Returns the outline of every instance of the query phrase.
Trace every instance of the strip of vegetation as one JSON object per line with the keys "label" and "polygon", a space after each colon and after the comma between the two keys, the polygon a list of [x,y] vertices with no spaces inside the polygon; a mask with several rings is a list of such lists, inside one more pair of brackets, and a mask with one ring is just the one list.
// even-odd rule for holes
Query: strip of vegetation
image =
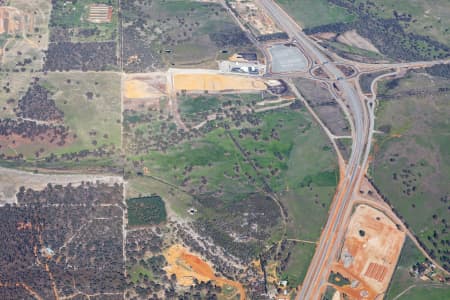
{"label": "strip of vegetation", "polygon": [[337,286],[343,286],[348,285],[350,284],[350,280],[338,272],[337,273],[333,272],[332,271],[327,282],[329,282]]}

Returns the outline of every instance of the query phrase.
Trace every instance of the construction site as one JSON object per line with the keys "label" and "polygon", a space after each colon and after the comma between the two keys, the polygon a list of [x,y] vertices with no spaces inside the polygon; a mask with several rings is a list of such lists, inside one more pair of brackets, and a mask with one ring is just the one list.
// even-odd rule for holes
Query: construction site
{"label": "construction site", "polygon": [[263,91],[267,89],[267,87],[263,80],[258,78],[252,78],[245,76],[216,74],[202,73],[192,73],[188,74],[176,74],[173,76],[174,88],[179,91],[202,92],[206,91],[211,92],[216,92],[237,91],[246,92]]}
{"label": "construction site", "polygon": [[399,230],[393,222],[381,212],[367,205],[358,205],[351,218],[345,238],[339,261],[333,264],[330,280],[334,287],[341,295],[345,294],[352,299],[382,299],[388,287],[391,278],[394,272],[405,238],[405,232]]}
{"label": "construction site", "polygon": [[256,3],[255,1],[238,0],[229,1],[232,8],[242,20],[244,24],[248,24],[253,31],[257,35],[267,35],[282,32],[272,19],[267,16],[263,11]]}
{"label": "construction site", "polygon": [[159,109],[159,105],[160,99],[167,96],[167,78],[165,73],[150,73],[149,74],[127,75],[124,81],[124,88],[123,92],[124,104],[124,109],[135,109],[152,108]]}

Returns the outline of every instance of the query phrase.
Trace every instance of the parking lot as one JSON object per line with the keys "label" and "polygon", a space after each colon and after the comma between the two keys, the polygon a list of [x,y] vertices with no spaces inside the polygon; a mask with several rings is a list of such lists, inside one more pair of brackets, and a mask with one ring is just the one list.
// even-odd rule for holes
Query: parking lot
{"label": "parking lot", "polygon": [[274,73],[297,72],[298,71],[306,71],[308,66],[308,62],[306,58],[303,54],[297,47],[289,45],[282,44],[278,44],[272,46],[268,49],[272,57],[272,61],[271,70]]}

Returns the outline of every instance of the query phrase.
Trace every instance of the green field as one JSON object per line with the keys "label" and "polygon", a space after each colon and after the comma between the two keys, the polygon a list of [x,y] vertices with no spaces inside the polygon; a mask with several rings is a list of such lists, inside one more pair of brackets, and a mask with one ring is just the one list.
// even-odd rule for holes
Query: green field
{"label": "green field", "polygon": [[131,277],[131,283],[132,281],[135,285],[136,284],[140,281],[145,280],[146,277],[149,280],[153,280],[153,275],[151,271],[138,264],[134,266],[128,271]]}
{"label": "green field", "polygon": [[148,197],[132,198],[127,200],[128,222],[128,226],[139,226],[160,224],[166,220],[167,215],[165,207],[164,202],[161,197],[156,195],[146,196]]}
{"label": "green field", "polygon": [[180,113],[184,123],[196,125],[205,120],[208,115],[212,115],[216,113],[221,113],[235,109],[239,109],[247,106],[255,107],[256,103],[265,99],[269,96],[261,92],[261,94],[237,94],[215,95],[203,94],[205,95],[187,95],[183,94],[178,97]]}
{"label": "green field", "polygon": [[325,0],[277,0],[281,5],[303,28],[314,27],[329,24],[342,22],[343,23],[348,23],[353,21],[358,17],[355,15],[347,12],[347,10],[336,5],[332,4]]}
{"label": "green field", "polygon": [[[59,145],[55,142],[29,136],[24,141],[18,140],[13,142],[14,146],[3,147],[2,152],[6,155],[17,155],[21,154],[28,164],[32,163],[37,167],[73,167],[116,166],[110,155],[104,155],[88,156],[88,152],[103,149],[115,154],[119,152],[121,146],[120,85],[120,77],[113,73],[104,74],[94,73],[48,73],[44,74],[35,74],[38,85],[50,91],[49,99],[53,100],[58,110],[63,112],[62,120],[55,122],[37,121],[37,125],[42,123],[49,128],[53,126],[65,126],[67,134],[64,145]],[[7,86],[9,92],[1,95],[0,100],[3,107],[0,117],[18,120],[16,114],[19,101],[27,92],[32,81],[31,74],[26,73],[15,76],[0,73],[0,81]],[[72,153],[79,153],[78,157],[68,158]],[[52,155],[51,162],[45,159]],[[54,140],[59,141],[59,137],[55,136]],[[64,159],[59,159],[68,154]],[[84,158],[84,163],[79,159]],[[34,120],[26,120],[30,122]]]}
{"label": "green field", "polygon": [[[121,99],[120,94],[120,77],[114,73],[102,74],[91,72],[93,73],[49,73],[41,79],[40,83],[54,93],[53,99],[55,100],[57,107],[64,112],[64,124],[69,127],[71,132],[77,136],[73,143],[56,151],[56,153],[75,152],[75,151],[96,149],[102,146],[108,146],[120,148],[121,141],[120,116]],[[88,93],[92,93],[92,100],[89,99]]]}
{"label": "green field", "polygon": [[395,300],[421,300],[425,299],[430,300],[438,300],[447,299],[450,295],[450,289],[447,285],[447,287],[439,285],[440,286],[416,286],[409,290],[404,294]]}
{"label": "green field", "polygon": [[448,184],[450,180],[450,138],[448,134],[450,131],[448,97],[448,80],[437,77],[430,77],[426,74],[411,73],[405,79],[386,81],[380,85],[379,94],[380,105],[376,113],[376,128],[385,133],[376,135],[374,159],[370,172],[376,185],[387,198],[399,215],[403,217],[410,228],[426,246],[430,255],[444,266],[449,268],[448,256],[449,246],[445,241],[450,237],[447,229],[448,215]]}
{"label": "green field", "polygon": [[[75,1],[53,1],[53,5],[50,23],[52,39],[54,41],[64,41],[68,40],[74,42],[82,42],[107,41],[116,40],[118,37],[118,25],[117,4],[117,0],[79,0]],[[88,21],[89,7],[90,4],[106,4],[113,7],[113,13],[111,23],[93,23]],[[63,35],[59,32],[64,32],[65,39],[59,37]]]}
{"label": "green field", "polygon": [[295,288],[302,283],[305,276],[311,260],[314,254],[316,248],[314,244],[299,243],[295,243],[293,247],[288,249],[291,256],[286,268],[281,274],[280,278],[283,280],[287,280],[289,285],[290,286]]}
{"label": "green field", "polygon": [[[286,230],[288,238],[317,240],[322,226],[326,219],[328,207],[338,180],[337,164],[335,160],[335,155],[320,127],[314,123],[305,109],[297,110],[287,108],[244,116],[234,124],[227,119],[210,122],[207,130],[189,138],[185,138],[174,144],[170,143],[162,150],[152,149],[138,154],[130,151],[129,161],[136,173],[147,170],[143,175],[136,177],[130,173],[133,195],[162,191],[170,196],[168,207],[179,215],[192,218],[202,235],[212,236],[215,242],[246,260],[261,251],[265,244],[279,241]],[[285,208],[288,215],[285,229],[278,204],[271,197],[276,197]],[[199,111],[209,106],[197,106],[193,103],[180,110],[189,111]],[[308,257],[293,257],[294,264],[307,264]],[[241,236],[245,242],[236,242],[229,238],[230,233]],[[289,276],[296,280],[301,280],[301,273],[295,275],[292,268]],[[152,128],[151,124],[161,122],[155,115],[147,125]],[[128,124],[125,128],[125,134],[130,134],[132,129]],[[192,206],[197,211],[191,215],[186,214]],[[217,103],[214,96],[211,101],[216,108]],[[211,99],[209,95],[203,95],[201,99]],[[249,98],[238,99],[242,101],[253,101]],[[153,188],[147,188],[146,184],[151,184]]]}

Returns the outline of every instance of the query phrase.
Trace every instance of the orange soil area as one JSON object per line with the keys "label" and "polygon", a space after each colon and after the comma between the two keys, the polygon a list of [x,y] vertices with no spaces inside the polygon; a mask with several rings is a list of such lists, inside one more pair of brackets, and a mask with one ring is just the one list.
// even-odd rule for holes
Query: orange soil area
{"label": "orange soil area", "polygon": [[174,77],[174,87],[176,90],[195,91],[214,91],[218,92],[223,91],[235,91],[239,90],[254,91],[259,91],[266,90],[266,86],[263,80],[260,79],[233,75],[211,74],[176,74]]}
{"label": "orange soil area", "polygon": [[125,97],[130,98],[138,99],[143,98],[147,98],[155,96],[155,91],[152,91],[147,83],[143,81],[134,79],[130,79],[132,80],[126,80],[125,82],[125,86],[124,93]]}
{"label": "orange soil area", "polygon": [[[381,212],[373,208],[366,205],[359,205],[356,209],[352,217],[347,231],[343,248],[343,253],[346,252],[351,255],[353,259],[350,265],[346,268],[342,260],[333,264],[332,271],[340,273],[351,281],[357,280],[359,284],[353,288],[349,285],[342,287],[337,287],[338,290],[345,293],[355,299],[374,299],[378,296],[384,294],[392,276],[405,239],[405,233],[399,230],[394,223]],[[364,291],[367,292],[367,297],[362,297]]]}
{"label": "orange soil area", "polygon": [[193,284],[194,277],[195,278],[200,281],[214,281],[218,286],[222,286],[226,285],[231,286],[236,289],[236,293],[232,297],[239,293],[241,300],[245,300],[245,291],[243,287],[240,283],[231,280],[216,276],[212,267],[206,262],[197,256],[187,251],[187,249],[180,245],[173,245],[163,253],[168,263],[168,267],[166,267],[166,271],[170,274],[175,274],[180,285],[189,286]]}
{"label": "orange soil area", "polygon": [[124,99],[123,103],[124,105],[124,109],[130,109],[134,110],[150,108],[159,109],[160,107],[160,99],[166,97],[167,95],[166,75],[162,73],[148,73],[150,74],[128,75],[124,83],[124,89],[123,93]]}

